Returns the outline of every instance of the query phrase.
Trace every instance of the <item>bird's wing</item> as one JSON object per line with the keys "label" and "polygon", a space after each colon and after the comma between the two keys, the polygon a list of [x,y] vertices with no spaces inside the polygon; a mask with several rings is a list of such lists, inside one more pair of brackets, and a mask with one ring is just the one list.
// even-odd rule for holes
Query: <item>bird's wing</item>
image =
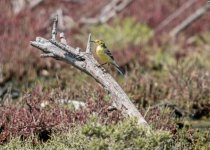
{"label": "bird's wing", "polygon": [[115,61],[113,56],[110,51],[106,48],[105,47],[104,53],[106,54],[113,60],[112,63],[118,71],[120,74],[124,76],[124,73],[119,66]]}
{"label": "bird's wing", "polygon": [[110,50],[106,48],[104,51],[104,53],[108,55],[113,61],[114,59],[114,58],[110,51],[108,51]]}

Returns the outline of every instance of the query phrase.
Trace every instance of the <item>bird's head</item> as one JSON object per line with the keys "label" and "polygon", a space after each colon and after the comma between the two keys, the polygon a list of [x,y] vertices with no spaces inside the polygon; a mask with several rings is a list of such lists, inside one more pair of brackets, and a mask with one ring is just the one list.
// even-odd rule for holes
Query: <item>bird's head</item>
{"label": "bird's head", "polygon": [[105,42],[102,40],[92,40],[94,41],[90,41],[97,44],[98,45],[100,45],[105,46]]}

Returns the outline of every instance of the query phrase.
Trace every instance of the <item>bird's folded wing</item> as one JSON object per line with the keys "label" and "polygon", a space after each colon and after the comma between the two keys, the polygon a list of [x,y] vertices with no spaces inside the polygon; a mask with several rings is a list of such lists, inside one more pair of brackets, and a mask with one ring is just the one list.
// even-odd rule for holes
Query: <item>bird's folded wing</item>
{"label": "bird's folded wing", "polygon": [[114,58],[110,51],[106,48],[104,51],[104,53],[108,55],[110,58],[114,60]]}

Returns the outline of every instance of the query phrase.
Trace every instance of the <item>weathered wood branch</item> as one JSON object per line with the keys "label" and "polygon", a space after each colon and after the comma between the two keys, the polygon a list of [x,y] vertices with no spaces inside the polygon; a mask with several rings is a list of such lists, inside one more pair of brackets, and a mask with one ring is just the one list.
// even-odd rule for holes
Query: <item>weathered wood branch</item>
{"label": "weathered wood branch", "polygon": [[170,34],[172,37],[176,37],[180,32],[184,30],[194,22],[204,15],[204,14],[210,10],[210,6],[209,4],[205,4],[205,5],[195,11],[196,12],[191,15],[177,26],[170,32]]}
{"label": "weathered wood branch", "polygon": [[[57,32],[52,32],[52,39],[48,40],[44,38],[40,37],[37,37],[35,41],[31,41],[31,45],[41,50],[41,51],[45,53],[40,55],[43,57],[51,57],[59,60],[64,61],[70,64],[89,75],[93,78],[104,87],[105,90],[107,90],[116,108],[122,111],[123,115],[127,117],[136,117],[140,125],[148,126],[147,122],[145,120],[141,114],[130,100],[123,90],[118,84],[112,77],[109,73],[107,73],[101,66],[100,68],[98,63],[93,56],[91,50],[91,35],[89,35],[86,51],[81,51],[80,48],[74,48],[68,45],[63,44],[59,42],[54,39]],[[56,25],[55,25],[57,20],[55,19],[53,30],[55,30]]]}

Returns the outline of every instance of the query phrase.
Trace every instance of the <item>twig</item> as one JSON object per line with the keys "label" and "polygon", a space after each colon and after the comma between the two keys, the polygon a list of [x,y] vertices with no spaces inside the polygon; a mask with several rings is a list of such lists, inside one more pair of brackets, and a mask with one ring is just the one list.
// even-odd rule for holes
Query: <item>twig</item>
{"label": "twig", "polygon": [[56,15],[53,21],[53,25],[52,34],[52,39],[55,40],[56,39],[57,31],[58,17],[58,15]]}
{"label": "twig", "polygon": [[87,42],[86,53],[91,53],[91,34],[89,34],[88,41]]}
{"label": "twig", "polygon": [[58,24],[57,22],[58,26],[58,29],[63,30],[65,29],[64,25],[64,21],[63,10],[61,8],[57,10],[56,13],[58,16]]}
{"label": "twig", "polygon": [[210,10],[210,5],[208,4],[206,4],[200,8],[196,10],[196,12],[191,15],[180,24],[173,29],[170,33],[170,34],[172,37],[176,37],[180,32],[184,30],[194,22],[204,15],[206,12]]}
{"label": "twig", "polygon": [[[74,48],[68,45],[66,45],[56,41],[56,39],[48,40],[40,37],[36,38],[36,41],[31,41],[31,45],[39,49],[45,53],[50,54],[45,56],[49,56],[53,53],[53,58],[58,59],[62,61],[64,61],[70,64],[89,75],[93,78],[107,90],[110,95],[111,99],[112,97],[113,102],[117,109],[121,110],[124,116],[128,117],[136,117],[139,124],[148,127],[147,123],[141,114],[122,89],[118,84],[112,77],[111,75],[106,72],[100,67],[98,63],[95,59],[91,52],[90,42],[91,38],[91,34],[89,34],[89,36],[87,44],[86,52],[82,51],[79,51],[79,48]],[[56,18],[54,21],[54,25],[53,30],[56,30],[55,22],[57,22]],[[55,35],[56,31],[52,31],[52,35],[55,39]]]}
{"label": "twig", "polygon": [[150,110],[150,106],[149,106],[146,111],[144,115],[144,119],[145,118]]}

